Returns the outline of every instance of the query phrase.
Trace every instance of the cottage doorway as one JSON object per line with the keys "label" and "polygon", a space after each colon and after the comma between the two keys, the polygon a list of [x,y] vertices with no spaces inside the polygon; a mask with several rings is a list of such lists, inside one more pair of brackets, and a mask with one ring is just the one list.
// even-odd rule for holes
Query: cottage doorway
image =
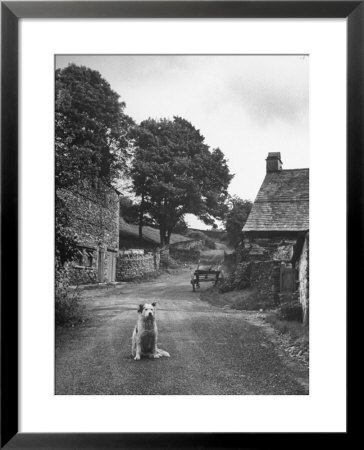
{"label": "cottage doorway", "polygon": [[107,254],[107,281],[109,282],[113,282],[115,281],[116,263],[116,252],[108,251]]}
{"label": "cottage doorway", "polygon": [[286,266],[285,262],[281,264],[280,273],[280,291],[283,292],[295,292],[296,288],[296,270],[289,264]]}

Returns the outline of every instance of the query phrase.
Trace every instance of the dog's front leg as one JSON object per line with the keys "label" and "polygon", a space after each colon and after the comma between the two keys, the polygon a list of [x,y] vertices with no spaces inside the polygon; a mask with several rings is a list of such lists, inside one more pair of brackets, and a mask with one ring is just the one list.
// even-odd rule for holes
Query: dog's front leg
{"label": "dog's front leg", "polygon": [[134,358],[134,360],[140,360],[141,354],[141,346],[139,342],[136,345],[136,354]]}
{"label": "dog's front leg", "polygon": [[158,351],[157,344],[157,339],[155,339],[153,347],[153,358],[158,359],[156,358],[160,358],[160,355]]}
{"label": "dog's front leg", "polygon": [[137,333],[137,327],[135,327],[133,331],[132,340],[132,345],[131,356],[134,357],[136,356],[136,351]]}

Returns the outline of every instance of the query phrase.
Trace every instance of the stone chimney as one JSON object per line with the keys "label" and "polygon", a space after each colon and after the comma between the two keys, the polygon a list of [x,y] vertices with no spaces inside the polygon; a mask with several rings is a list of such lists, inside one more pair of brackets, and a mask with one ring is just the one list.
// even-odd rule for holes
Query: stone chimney
{"label": "stone chimney", "polygon": [[266,160],[266,171],[267,173],[281,171],[282,169],[282,165],[281,156],[280,152],[269,152],[267,157]]}

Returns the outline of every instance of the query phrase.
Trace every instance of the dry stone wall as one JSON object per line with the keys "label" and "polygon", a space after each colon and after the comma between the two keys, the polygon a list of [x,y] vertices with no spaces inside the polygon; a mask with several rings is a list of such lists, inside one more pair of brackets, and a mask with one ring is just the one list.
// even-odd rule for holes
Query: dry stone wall
{"label": "dry stone wall", "polygon": [[193,249],[198,250],[202,248],[204,244],[204,240],[191,240],[187,241],[181,241],[170,245],[170,249],[172,252],[172,248],[174,251],[183,250],[189,250]]}
{"label": "dry stone wall", "polygon": [[264,300],[264,302],[275,306],[279,301],[280,275],[280,263],[276,261],[243,261],[238,264],[235,270],[231,273],[226,281],[222,285],[222,292],[224,292],[235,289],[240,289],[255,288],[259,295],[260,300]]}
{"label": "dry stone wall", "polygon": [[121,254],[117,257],[116,270],[116,281],[129,281],[137,278],[149,273],[159,270],[160,264],[160,252],[155,252],[153,253],[148,253],[144,254],[136,253],[137,254],[129,253]]}
{"label": "dry stone wall", "polygon": [[255,287],[260,294],[267,300],[273,304],[277,304],[279,301],[280,279],[280,263],[276,261],[256,261],[250,263],[250,283],[251,287]]}

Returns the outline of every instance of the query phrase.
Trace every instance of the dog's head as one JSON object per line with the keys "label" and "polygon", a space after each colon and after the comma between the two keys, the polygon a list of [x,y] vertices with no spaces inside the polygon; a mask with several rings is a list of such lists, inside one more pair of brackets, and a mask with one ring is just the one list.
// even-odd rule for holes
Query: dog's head
{"label": "dog's head", "polygon": [[156,302],[154,302],[151,304],[147,303],[139,305],[138,312],[142,316],[144,320],[151,320],[155,319],[156,307]]}

